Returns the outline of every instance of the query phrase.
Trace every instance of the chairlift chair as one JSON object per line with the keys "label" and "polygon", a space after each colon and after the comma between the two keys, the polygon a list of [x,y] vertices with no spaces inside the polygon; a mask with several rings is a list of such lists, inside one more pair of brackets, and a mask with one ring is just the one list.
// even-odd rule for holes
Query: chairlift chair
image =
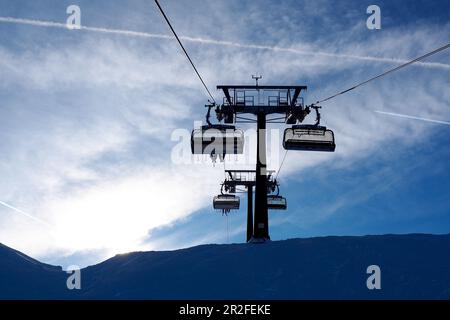
{"label": "chairlift chair", "polygon": [[334,152],[336,147],[333,131],[322,126],[314,125],[295,125],[291,128],[287,128],[284,133],[283,142],[283,146],[285,150],[308,151],[313,151]]}
{"label": "chairlift chair", "polygon": [[286,198],[283,197],[278,195],[268,195],[267,198],[267,205],[268,209],[277,210],[286,210],[287,208],[287,202]]}
{"label": "chairlift chair", "polygon": [[191,140],[191,148],[192,154],[207,154],[212,156],[217,155],[223,156],[227,154],[243,154],[244,138],[244,134],[242,130],[238,129],[231,125],[225,125],[217,124],[215,125],[206,125],[201,127],[201,129],[196,129],[192,131]]}
{"label": "chairlift chair", "polygon": [[233,210],[238,210],[240,206],[240,198],[237,196],[229,194],[222,194],[215,197],[214,196],[213,203],[213,208],[217,210],[222,210],[226,211]]}

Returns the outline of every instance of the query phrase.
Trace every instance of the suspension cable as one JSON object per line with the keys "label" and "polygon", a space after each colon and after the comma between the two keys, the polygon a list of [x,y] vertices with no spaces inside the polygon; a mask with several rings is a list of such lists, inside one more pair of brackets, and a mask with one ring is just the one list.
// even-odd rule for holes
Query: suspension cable
{"label": "suspension cable", "polygon": [[286,152],[285,153],[282,161],[276,175],[275,180],[277,180],[283,166],[286,159],[287,155],[289,151],[290,150],[286,150]]}
{"label": "suspension cable", "polygon": [[212,100],[213,103],[217,103],[216,102],[214,98],[203,79],[198,71],[196,67],[185,48],[177,34],[171,24],[167,16],[161,6],[158,0],[154,0],[164,18],[169,26],[176,39],[181,47],[183,51],[190,63],[201,82]]}
{"label": "suspension cable", "polygon": [[226,162],[225,164],[226,159],[226,155],[224,155],[223,164],[224,174],[225,180],[225,182],[227,178],[226,171]]}
{"label": "suspension cable", "polygon": [[330,100],[340,95],[342,95],[359,87],[389,74],[397,71],[410,65],[420,61],[437,53],[445,50],[449,48],[450,48],[450,43],[447,44],[439,48],[428,53],[417,58],[385,72],[367,80],[345,90],[339,92],[324,99],[318,101],[313,105],[317,105]]}

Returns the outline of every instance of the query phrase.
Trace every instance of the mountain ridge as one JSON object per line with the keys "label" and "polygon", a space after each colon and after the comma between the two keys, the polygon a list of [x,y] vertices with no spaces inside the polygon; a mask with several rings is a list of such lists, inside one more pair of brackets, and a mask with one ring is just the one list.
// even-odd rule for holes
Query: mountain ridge
{"label": "mountain ridge", "polygon": [[[59,267],[44,264],[4,245],[0,245],[0,299],[157,299],[182,300],[211,299],[215,300],[232,299],[450,299],[450,253],[450,235],[411,234],[405,235],[383,235],[353,236],[333,236],[293,239],[256,244],[212,244],[168,251],[135,252],[117,255],[100,263],[81,270],[81,290],[68,290],[65,285],[69,275]],[[381,270],[381,290],[369,290],[366,285],[369,275],[366,271],[369,265],[378,265]]]}

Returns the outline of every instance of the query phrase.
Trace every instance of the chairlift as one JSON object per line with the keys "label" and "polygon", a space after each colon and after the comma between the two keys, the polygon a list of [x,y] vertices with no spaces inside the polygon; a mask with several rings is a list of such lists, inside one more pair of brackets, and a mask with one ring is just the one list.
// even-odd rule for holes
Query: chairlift
{"label": "chairlift", "polygon": [[214,196],[213,203],[213,208],[217,210],[222,210],[227,211],[234,210],[238,210],[240,206],[240,198],[237,196],[230,194],[222,194],[215,197]]}
{"label": "chairlift", "polygon": [[268,209],[277,210],[286,210],[287,208],[287,202],[286,198],[283,197],[278,195],[268,195],[267,198],[267,205]]}
{"label": "chairlift", "polygon": [[236,129],[235,126],[217,124],[215,125],[206,125],[201,127],[201,129],[196,129],[192,131],[191,140],[191,148],[192,154],[207,154],[213,156],[223,156],[227,154],[243,154],[244,138],[244,133],[241,129]]}
{"label": "chairlift", "polygon": [[284,133],[283,142],[283,146],[286,150],[309,151],[315,151],[334,152],[336,147],[333,131],[322,126],[314,125],[295,125],[291,128],[287,128]]}

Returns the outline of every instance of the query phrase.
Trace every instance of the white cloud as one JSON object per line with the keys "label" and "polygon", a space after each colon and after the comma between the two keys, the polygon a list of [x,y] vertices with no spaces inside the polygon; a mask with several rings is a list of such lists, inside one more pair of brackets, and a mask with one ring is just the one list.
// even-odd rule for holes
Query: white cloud
{"label": "white cloud", "polygon": [[149,230],[175,221],[204,206],[210,199],[208,191],[212,188],[211,181],[206,177],[214,177],[218,180],[223,174],[218,170],[208,170],[204,168],[197,169],[178,167],[156,167],[154,168],[141,168],[133,172],[127,172],[121,177],[106,180],[68,195],[64,194],[47,199],[45,204],[39,209],[46,214],[53,225],[52,234],[60,249],[74,251],[82,249],[106,249],[112,253],[147,248],[143,242]]}

